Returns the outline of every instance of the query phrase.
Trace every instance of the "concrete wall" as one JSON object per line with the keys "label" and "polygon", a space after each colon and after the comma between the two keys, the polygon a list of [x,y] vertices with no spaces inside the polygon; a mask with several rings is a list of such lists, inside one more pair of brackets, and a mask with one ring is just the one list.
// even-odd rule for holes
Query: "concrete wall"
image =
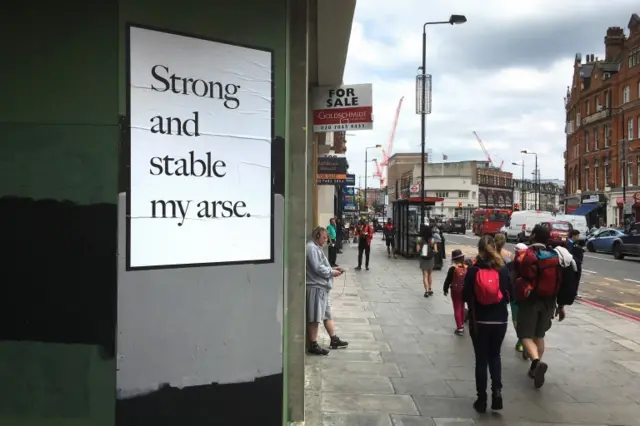
{"label": "concrete wall", "polygon": [[[5,295],[0,301],[0,365],[1,373],[0,424],[22,426],[212,424],[282,424],[283,413],[284,219],[284,189],[275,198],[275,260],[273,264],[127,273],[118,262],[125,254],[122,238],[122,203],[118,214],[121,150],[124,144],[118,116],[127,113],[125,98],[125,22],[129,22],[273,49],[275,64],[275,133],[286,141],[286,88],[287,2],[238,1],[221,9],[219,4],[182,0],[179,8],[167,1],[134,0],[38,3],[36,14],[32,2],[10,2],[0,16],[0,34],[7,42],[3,54],[9,66],[0,67],[1,80],[13,82],[4,89],[0,117],[3,147],[0,157],[0,216],[3,220],[3,239],[13,249],[0,266],[0,287]],[[121,397],[116,420],[116,311],[118,315],[119,388]],[[284,176],[283,162],[272,166]]]}

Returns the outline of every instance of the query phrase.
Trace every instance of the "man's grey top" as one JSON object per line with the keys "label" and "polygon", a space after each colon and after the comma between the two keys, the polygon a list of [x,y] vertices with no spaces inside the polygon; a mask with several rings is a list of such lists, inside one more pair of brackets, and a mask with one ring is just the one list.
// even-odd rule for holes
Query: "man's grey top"
{"label": "man's grey top", "polygon": [[306,285],[309,287],[314,287],[321,288],[328,291],[331,290],[333,283],[332,268],[321,247],[314,242],[312,241],[307,243],[306,252]]}

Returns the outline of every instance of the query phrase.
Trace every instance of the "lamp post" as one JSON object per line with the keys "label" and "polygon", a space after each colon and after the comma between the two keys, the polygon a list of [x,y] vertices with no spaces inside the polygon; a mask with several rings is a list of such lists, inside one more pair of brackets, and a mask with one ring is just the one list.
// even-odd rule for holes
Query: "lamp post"
{"label": "lamp post", "polygon": [[534,189],[535,195],[534,199],[535,201],[534,205],[536,210],[540,209],[539,208],[538,201],[539,203],[539,177],[538,166],[537,153],[526,151],[528,150],[522,150],[521,152],[522,154],[533,155],[535,156],[534,179]]}
{"label": "lamp post", "polygon": [[371,149],[377,149],[382,148],[382,145],[377,145],[365,148],[365,182],[364,201],[365,209],[367,209],[367,177],[368,157],[368,150]]}
{"label": "lamp post", "polygon": [[422,61],[420,69],[421,73],[416,76],[416,113],[421,116],[421,154],[420,201],[420,226],[424,225],[425,213],[424,186],[425,182],[425,155],[426,133],[426,115],[431,113],[431,75],[426,74],[426,26],[433,25],[447,24],[452,25],[464,23],[468,21],[464,15],[451,15],[448,21],[439,21],[427,22],[423,24],[422,43]]}
{"label": "lamp post", "polygon": [[524,158],[520,163],[512,162],[512,165],[517,166],[521,166],[522,170],[521,185],[521,197],[520,203],[522,207],[522,210],[526,210],[525,192],[524,187],[524,171],[525,167]]}

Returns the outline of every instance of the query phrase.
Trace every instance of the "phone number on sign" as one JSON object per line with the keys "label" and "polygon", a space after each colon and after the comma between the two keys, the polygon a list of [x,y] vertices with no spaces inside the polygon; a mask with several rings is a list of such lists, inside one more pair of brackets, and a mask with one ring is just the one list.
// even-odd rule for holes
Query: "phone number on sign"
{"label": "phone number on sign", "polygon": [[355,129],[363,130],[372,128],[372,123],[349,123],[347,124],[340,124],[318,125],[314,126],[314,130],[319,131],[328,131],[349,130],[357,130]]}

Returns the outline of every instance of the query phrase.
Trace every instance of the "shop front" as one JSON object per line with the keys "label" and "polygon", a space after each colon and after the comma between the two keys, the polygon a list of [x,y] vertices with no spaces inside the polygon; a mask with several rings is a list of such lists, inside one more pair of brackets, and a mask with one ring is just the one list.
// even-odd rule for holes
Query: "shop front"
{"label": "shop front", "polygon": [[618,216],[618,224],[626,224],[629,222],[640,222],[640,192],[634,192],[636,193],[627,194],[625,203],[623,197],[617,197],[616,201]]}
{"label": "shop front", "polygon": [[596,226],[606,226],[606,221],[607,217],[606,212],[607,200],[604,194],[588,194],[580,196],[580,205],[574,209],[572,204],[568,204],[567,209],[567,214],[582,216],[585,216],[589,228]]}

